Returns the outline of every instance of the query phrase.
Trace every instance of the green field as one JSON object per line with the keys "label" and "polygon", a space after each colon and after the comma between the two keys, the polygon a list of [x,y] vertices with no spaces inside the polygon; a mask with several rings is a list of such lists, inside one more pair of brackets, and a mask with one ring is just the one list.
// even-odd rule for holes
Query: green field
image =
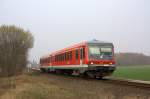
{"label": "green field", "polygon": [[113,74],[113,77],[123,78],[128,79],[141,80],[150,81],[150,65],[148,66],[118,66],[116,70]]}

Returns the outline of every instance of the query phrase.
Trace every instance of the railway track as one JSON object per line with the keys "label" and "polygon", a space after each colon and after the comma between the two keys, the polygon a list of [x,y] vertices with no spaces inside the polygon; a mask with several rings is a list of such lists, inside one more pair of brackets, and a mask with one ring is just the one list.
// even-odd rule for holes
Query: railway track
{"label": "railway track", "polygon": [[150,82],[146,81],[136,80],[122,79],[112,78],[108,78],[104,79],[105,84],[106,83],[110,83],[118,85],[122,85],[134,87],[139,88],[150,89]]}
{"label": "railway track", "polygon": [[[84,80],[88,80],[89,82],[89,80],[94,81],[100,81],[104,83],[106,83],[118,85],[128,86],[133,87],[146,89],[150,89],[150,82],[148,81],[134,80],[124,79],[120,79],[116,78],[106,77],[102,79],[95,79],[87,77],[72,76],[72,75],[61,74],[49,73],[44,73],[44,77],[45,76],[49,77],[47,76],[51,75],[63,77],[67,77],[66,76],[71,78],[72,79]],[[40,72],[39,68],[38,70],[36,70],[34,69],[35,72]]]}

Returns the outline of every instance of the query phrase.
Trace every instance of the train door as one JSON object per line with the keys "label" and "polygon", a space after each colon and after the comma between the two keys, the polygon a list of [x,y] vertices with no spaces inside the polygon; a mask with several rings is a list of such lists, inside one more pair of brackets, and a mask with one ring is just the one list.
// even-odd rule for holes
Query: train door
{"label": "train door", "polygon": [[80,48],[80,65],[84,64],[83,63],[83,48]]}

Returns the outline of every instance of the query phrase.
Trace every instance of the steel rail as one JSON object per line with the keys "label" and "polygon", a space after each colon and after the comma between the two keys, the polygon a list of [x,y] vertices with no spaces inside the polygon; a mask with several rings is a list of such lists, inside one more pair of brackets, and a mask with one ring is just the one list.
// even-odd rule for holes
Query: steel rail
{"label": "steel rail", "polygon": [[[67,76],[72,78],[75,79],[82,80],[80,79],[84,80],[88,80],[99,81],[106,83],[112,84],[119,85],[129,86],[139,88],[145,88],[143,89],[147,88],[150,89],[150,81],[146,81],[136,80],[127,79],[117,78],[106,77],[102,79],[95,79],[87,77],[81,76],[83,77],[79,76],[74,76],[70,75],[60,74],[59,75],[54,73],[45,73],[43,74],[48,76],[50,74],[57,76],[56,75],[58,76],[65,77]],[[38,69],[34,69],[36,68],[32,69],[34,72],[40,72],[40,70]]]}

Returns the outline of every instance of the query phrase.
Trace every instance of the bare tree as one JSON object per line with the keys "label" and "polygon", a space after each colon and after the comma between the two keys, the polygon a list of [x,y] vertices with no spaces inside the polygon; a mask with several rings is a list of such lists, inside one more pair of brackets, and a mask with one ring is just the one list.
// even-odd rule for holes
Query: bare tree
{"label": "bare tree", "polygon": [[15,75],[22,72],[23,70],[26,66],[27,62],[27,58],[29,49],[33,47],[33,38],[32,34],[28,31],[26,31],[21,28],[14,26],[10,26],[2,25],[0,28],[0,76],[10,76]]}

